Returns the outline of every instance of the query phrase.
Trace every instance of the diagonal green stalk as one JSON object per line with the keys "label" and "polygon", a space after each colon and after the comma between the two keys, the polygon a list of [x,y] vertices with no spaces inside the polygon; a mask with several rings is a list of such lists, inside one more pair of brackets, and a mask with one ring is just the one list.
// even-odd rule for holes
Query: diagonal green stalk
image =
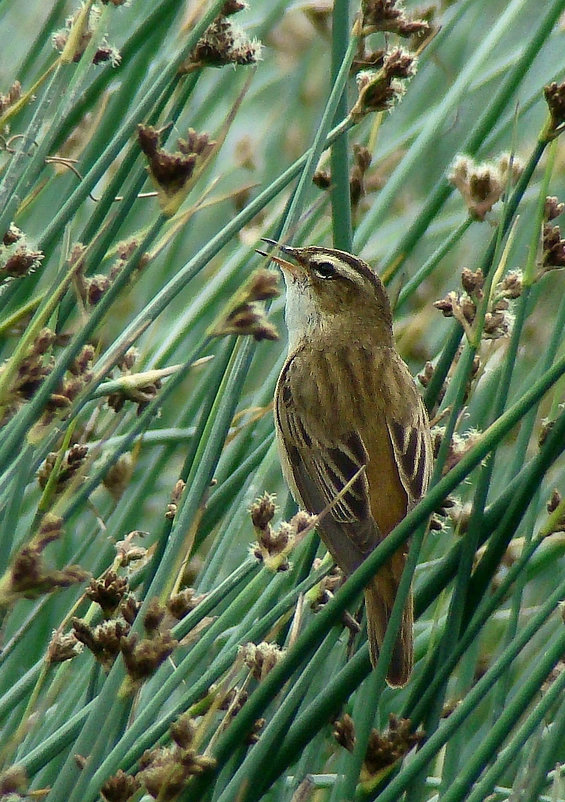
{"label": "diagonal green stalk", "polygon": [[125,286],[131,274],[138,264],[143,253],[154,240],[165,221],[163,215],[159,214],[108,291],[103,297],[81,329],[73,338],[61,356],[55,367],[43,383],[33,398],[12,420],[5,432],[5,438],[0,449],[0,463],[5,466],[11,462],[16,445],[25,440],[29,429],[59,384],[68,366],[79,353],[82,347],[104,317],[122,288]]}
{"label": "diagonal green stalk", "polygon": [[105,150],[86,174],[71,196],[67,199],[44,232],[38,244],[41,249],[49,249],[61,229],[86,199],[96,184],[104,175],[136,129],[137,124],[150,114],[155,103],[172,80],[174,81],[180,65],[188,56],[209,25],[218,14],[222,6],[222,0],[213,0],[209,8],[193,27],[182,48],[173,59],[168,59],[166,64],[154,69],[155,78],[142,99],[136,104],[135,108],[126,118]]}
{"label": "diagonal green stalk", "polygon": [[[177,552],[184,539],[184,527],[194,519],[203,494],[212,476],[214,451],[221,449],[233,412],[237,396],[226,398],[220,394],[216,400],[212,432],[184,504],[177,517],[162,561],[146,597],[145,606],[152,596],[159,596],[168,583],[178,559]],[[78,781],[72,759],[68,759],[54,786],[53,793],[59,794],[66,793],[73,787],[69,802],[81,799],[92,773],[114,744],[100,734],[100,723],[110,705],[116,714],[119,708],[125,709],[129,708],[130,700],[117,695],[124,676],[123,666],[118,661],[107,678],[101,693],[76,742],[77,749],[87,748],[91,757],[90,770],[83,770]],[[232,383],[241,372],[245,376],[249,359],[249,349],[240,348],[233,367]],[[143,617],[143,606],[137,618],[137,626],[141,628]],[[116,730],[116,740],[123,734]]]}
{"label": "diagonal green stalk", "polygon": [[[549,437],[540,451],[486,511],[484,519],[484,530],[481,534],[481,546],[505,520],[505,529],[509,529],[524,513],[530,504],[532,488],[539,484],[550,467],[563,451],[560,439],[565,432],[565,419],[561,418],[556,423],[555,436]],[[437,588],[445,588],[456,573],[463,544],[459,541],[427,576],[425,581],[419,588],[415,600],[415,611],[417,616],[421,615],[429,606],[436,597]],[[431,680],[429,676],[423,675],[414,689],[414,699],[417,701]],[[514,505],[511,516],[508,510]]]}
{"label": "diagonal green stalk", "polygon": [[[313,175],[320,157],[326,146],[326,142],[331,128],[331,123],[335,116],[341,98],[345,88],[357,45],[357,37],[351,36],[348,47],[334,82],[313,142],[309,150],[285,220],[283,229],[280,236],[284,238],[285,234],[293,231],[298,224],[307,193],[311,185]],[[332,146],[353,125],[353,121],[348,117],[332,129],[334,134],[338,132],[332,139]]]}
{"label": "diagonal green stalk", "polygon": [[312,659],[307,665],[299,677],[294,680],[293,686],[264,731],[256,749],[251,750],[247,757],[235,773],[227,786],[218,798],[218,802],[249,802],[257,798],[257,788],[255,784],[255,779],[265,761],[270,756],[294,717],[302,702],[307,690],[330,650],[334,646],[338,636],[339,632],[335,629],[330,631]]}
{"label": "diagonal green stalk", "polygon": [[[520,634],[469,692],[465,699],[435,733],[426,742],[407,766],[375,798],[382,802],[395,802],[408,787],[413,780],[435,756],[452,735],[474,711],[476,706],[484,697],[506,670],[507,671],[515,658],[556,608],[565,592],[565,580],[555,590]],[[556,638],[532,671],[524,684],[522,696],[519,704],[515,703],[509,709],[505,722],[488,741],[490,750],[485,754],[491,755],[494,746],[500,743],[502,734],[506,732],[509,720],[515,719],[522,714],[525,702],[533,697],[559,659],[565,644],[565,632],[561,632]],[[483,766],[485,758],[484,743],[476,752],[480,752]]]}
{"label": "diagonal green stalk", "polygon": [[[288,653],[285,660],[277,665],[240,712],[230,728],[219,740],[215,754],[220,763],[227,759],[240,739],[251,727],[256,718],[260,717],[268,702],[292,674],[314,651],[330,625],[357,596],[382,564],[387,561],[416,528],[425,521],[438,504],[489,452],[513,426],[525,412],[565,371],[565,356],[546,375],[546,382],[538,382],[521,400],[485,431],[471,451],[448,473],[367,558],[361,566],[350,576],[336,595],[309,625]],[[209,783],[212,775],[202,782]]]}
{"label": "diagonal green stalk", "polygon": [[[150,705],[140,714],[93,776],[85,797],[85,802],[96,798],[97,788],[103,779],[117,769],[119,765],[131,766],[152,743],[166,732],[171,722],[185,709],[197,699],[232,666],[237,654],[237,641],[242,635],[234,633],[230,647],[221,651],[216,659],[192,685],[179,701],[156,723],[154,713],[170,696],[172,691],[182,682],[185,675],[191,671],[196,652],[206,654],[214,640],[225,628],[227,619],[232,625],[237,622],[238,612],[228,609],[221,617],[216,620],[198,643],[177,667],[176,673],[161,685]],[[315,572],[289,592],[278,602],[246,632],[246,640],[254,642],[263,638],[281,616],[285,614],[296,602],[297,598],[320,580],[329,569],[326,567]]]}
{"label": "diagonal green stalk", "polygon": [[[457,776],[442,797],[443,802],[460,802],[467,799],[473,783],[480,775],[484,767],[492,756],[500,747],[513,727],[522,717],[529,704],[539,692],[543,684],[559,658],[559,650],[565,648],[565,633],[560,632],[549,645],[538,665],[535,665],[514,697],[507,705],[465,767],[460,769]],[[539,724],[541,717],[560,696],[559,691],[565,690],[565,679],[562,675],[558,680],[553,682],[552,692],[545,695],[544,704],[539,705],[528,717],[522,727],[521,738],[527,723],[531,727]],[[546,773],[553,766],[548,761],[547,748],[538,757],[535,773],[534,786],[541,788]],[[565,733],[565,723],[558,715],[555,728],[558,732]],[[537,793],[532,793],[529,799],[537,799]],[[562,700],[561,710],[564,711],[565,704]]]}
{"label": "diagonal green stalk", "polygon": [[37,165],[42,165],[49,149],[49,142],[44,140],[43,147],[37,148],[30,162],[28,153],[33,147],[39,131],[44,122],[50,106],[61,92],[70,67],[59,62],[37,105],[32,119],[19,143],[18,149],[12,158],[0,184],[0,231],[6,231],[10,222],[14,219],[16,210],[22,199],[15,191],[20,181]]}
{"label": "diagonal green stalk", "polygon": [[[200,444],[203,442],[203,438],[226,370],[232,357],[235,345],[233,338],[228,341],[214,364],[209,386],[209,392],[205,400],[195,432],[185,455],[183,466],[178,478],[187,483]],[[165,517],[157,536],[157,545],[156,552],[145,578],[144,587],[144,597],[152,582],[163,557],[174,522]]]}
{"label": "diagonal green stalk", "polygon": [[[463,546],[455,584],[449,607],[445,629],[438,648],[434,648],[434,654],[430,656],[430,665],[442,666],[460,635],[465,603],[483,522],[484,510],[491,481],[496,449],[493,449],[480,469],[472,504],[471,513]],[[498,280],[506,264],[511,234],[495,273],[491,269],[484,288],[484,300],[477,313],[473,326],[477,338],[481,337],[488,301],[493,291],[494,282]],[[497,419],[504,412],[515,359],[511,346],[505,365],[492,411],[487,420]],[[469,352],[466,371],[461,378],[464,392],[454,401],[444,443],[450,442],[455,422],[459,415],[463,401],[467,379],[478,344],[470,342],[466,348]],[[437,692],[432,707],[428,710],[424,723],[424,729],[429,733],[437,728],[441,716],[446,686]],[[443,778],[449,777],[456,769],[453,764],[457,761],[458,753],[457,743],[455,739],[447,746],[443,769]],[[412,802],[419,802],[425,793],[425,778],[422,774],[419,781],[413,784],[407,798]],[[461,666],[460,684],[464,683],[465,667],[469,675],[475,671],[471,654],[468,667]],[[512,341],[517,350],[519,329]],[[441,451],[437,462],[442,465]],[[497,250],[503,245],[499,239]],[[459,378],[457,373],[454,382]]]}
{"label": "diagonal green stalk", "polygon": [[412,539],[407,560],[396,595],[393,608],[379,655],[378,663],[366,682],[367,702],[361,706],[360,715],[354,719],[356,738],[354,749],[348,760],[342,790],[342,798],[347,799],[353,798],[365,757],[371,731],[382,692],[385,688],[385,679],[392,656],[395,642],[401,627],[403,613],[412,584],[413,576],[428,526],[424,524],[419,527]]}
{"label": "diagonal green stalk", "polygon": [[317,731],[336,715],[344,701],[358,688],[371,669],[367,647],[358,652],[324,688],[324,693],[313,699],[307,708],[299,714],[291,726],[282,744],[278,746],[276,754],[265,768],[259,790],[262,792],[271,785],[282,772],[291,765],[295,758],[315,735]]}
{"label": "diagonal green stalk", "polygon": [[[482,270],[484,276],[488,275],[493,263],[500,237],[506,235],[514,219],[515,214],[537,166],[548,144],[546,140],[538,140],[534,149],[508,201],[504,206],[501,223],[493,235],[478,267]],[[433,375],[425,393],[425,402],[428,410],[433,408],[455,357],[464,330],[459,322],[454,322],[451,333],[448,338],[435,367]]]}
{"label": "diagonal green stalk", "polygon": [[[364,247],[377,221],[410,177],[410,173],[427,149],[434,145],[440,128],[444,125],[447,110],[462,99],[468,88],[469,81],[496,46],[497,41],[505,34],[508,27],[524,4],[521,0],[508,5],[496,24],[488,34],[444,97],[441,104],[427,117],[425,126],[396,171],[387,184],[377,203],[357,231],[356,246],[358,251]],[[506,75],[475,125],[464,140],[459,150],[472,155],[476,154],[485,137],[508,103],[548,36],[565,7],[563,0],[557,0],[547,6],[547,10],[528,42],[521,50],[520,56]],[[384,263],[389,266],[394,265],[394,273],[398,270],[451,193],[452,189],[443,179],[430,194],[424,208]]]}
{"label": "diagonal green stalk", "polygon": [[[474,624],[466,623],[463,637],[442,667],[437,672],[429,670],[428,666],[413,688],[410,698],[405,706],[405,715],[411,718],[415,726],[420,722],[435,698],[436,689],[446,680],[449,672],[447,666],[452,667],[475,636]],[[491,538],[501,537],[505,539],[506,534],[513,532],[531,501],[531,489],[540,482],[548,467],[544,460],[538,458],[533,460],[517,493],[515,488],[509,497],[510,501],[505,503],[503,508],[505,512]],[[484,594],[472,594],[467,601],[465,615],[468,619],[477,609],[484,608]],[[549,449],[554,444],[557,454],[562,453],[561,439],[565,433],[565,417],[562,417],[557,424],[553,444],[547,443]],[[429,578],[427,584],[430,588],[446,586],[447,578],[439,571],[433,573]],[[453,567],[450,573],[454,574],[459,561],[459,547],[454,547],[453,552],[454,561],[449,555],[445,562]],[[416,611],[425,606],[420,599],[423,594],[417,594],[416,599]],[[499,595],[495,594],[493,598],[497,599]],[[492,570],[496,569],[497,562]],[[471,582],[471,592],[473,587]]]}
{"label": "diagonal green stalk", "polygon": [[[528,740],[559,700],[564,698],[565,684],[565,675],[563,671],[552,683],[536,706],[509,741],[494,763],[486,771],[471,791],[467,791],[464,797],[468,802],[483,802],[495,789],[495,783],[502,774],[515,763]],[[547,740],[542,745],[541,753],[537,752],[534,770],[528,778],[528,786],[526,791],[528,799],[552,802],[556,797],[541,797],[540,793],[544,784],[548,783],[548,774],[554,763],[554,757],[565,736],[565,702],[563,701],[555,716],[552,730],[547,733]]]}
{"label": "diagonal green stalk", "polygon": [[[369,672],[369,663],[366,648],[349,662],[327,687],[322,697],[313,701],[300,715],[291,727],[283,743],[277,750],[277,756],[265,780],[266,786],[291,763],[292,757],[303,748],[315,731],[337,710],[353,689],[357,687],[361,678]],[[481,631],[484,624],[504,600],[513,584],[526,568],[530,559],[543,540],[539,538],[532,541],[509,570],[503,581],[492,595],[484,598],[460,641],[434,676],[421,692],[413,695],[418,700],[415,708],[408,701],[403,708],[401,715],[412,720],[415,724],[420,721],[429,702],[448,677],[459,659]],[[438,585],[431,576],[431,584]],[[416,605],[418,601],[418,593],[416,593]]]}
{"label": "diagonal green stalk", "polygon": [[[509,392],[512,375],[511,368],[515,363],[518,354],[519,338],[526,318],[533,282],[535,278],[536,265],[539,237],[539,232],[542,228],[549,185],[555,162],[557,139],[549,147],[548,159],[537,204],[532,237],[530,242],[528,259],[524,275],[524,283],[522,295],[520,299],[505,370],[500,385],[501,402],[505,403]],[[512,601],[512,609],[511,618],[505,634],[504,645],[508,644],[516,634],[524,587],[525,577],[516,586]],[[497,687],[493,703],[493,722],[498,718],[504,706],[509,687],[509,680],[506,676]],[[531,537],[537,511],[537,499],[534,495],[534,502],[531,507],[530,516],[533,524],[527,529],[526,546]],[[543,365],[551,365],[551,357],[547,355]]]}
{"label": "diagonal green stalk", "polygon": [[424,280],[429,277],[440,262],[459,241],[474,221],[469,215],[458,227],[454,229],[438,247],[435,251],[406,283],[402,286],[395,304],[395,311],[399,310],[421,285]]}

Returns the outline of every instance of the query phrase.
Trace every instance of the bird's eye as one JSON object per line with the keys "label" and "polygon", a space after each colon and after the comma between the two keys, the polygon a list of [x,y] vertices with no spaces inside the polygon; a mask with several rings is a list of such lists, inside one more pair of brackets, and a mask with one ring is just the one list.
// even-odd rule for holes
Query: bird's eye
{"label": "bird's eye", "polygon": [[312,265],[313,272],[320,278],[325,279],[331,279],[337,277],[337,272],[335,266],[331,262],[327,261],[321,261],[323,262],[318,262]]}

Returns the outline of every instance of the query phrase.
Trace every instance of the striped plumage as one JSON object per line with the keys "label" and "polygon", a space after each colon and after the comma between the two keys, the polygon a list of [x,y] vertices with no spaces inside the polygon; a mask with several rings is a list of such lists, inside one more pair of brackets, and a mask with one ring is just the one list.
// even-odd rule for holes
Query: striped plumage
{"label": "striped plumage", "polygon": [[[313,247],[300,249],[283,248],[298,264],[274,257],[283,268],[287,285],[287,322],[289,329],[289,355],[280,375],[275,396],[275,421],[283,472],[296,501],[312,514],[322,512],[363,464],[367,467],[344,496],[319,523],[319,533],[334,559],[346,574],[352,573],[426,491],[431,469],[431,446],[426,414],[409,371],[393,346],[390,304],[380,281],[365,262],[337,250]],[[371,660],[376,663],[406,558],[407,547],[402,549],[378,572],[365,591]],[[412,597],[408,598],[387,678],[390,685],[404,685],[412,670]]]}

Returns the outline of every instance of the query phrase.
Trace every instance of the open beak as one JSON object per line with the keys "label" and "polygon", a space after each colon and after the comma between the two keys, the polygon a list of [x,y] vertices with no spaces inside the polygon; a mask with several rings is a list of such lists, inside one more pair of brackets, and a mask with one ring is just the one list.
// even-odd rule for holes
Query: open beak
{"label": "open beak", "polygon": [[[256,252],[269,258],[281,267],[283,271],[287,272],[293,277],[298,278],[301,272],[299,267],[295,264],[283,258],[270,254],[256,248]],[[289,246],[280,244],[275,240],[267,238],[261,238],[263,242],[278,248],[285,253],[295,258],[297,258],[296,254],[299,249]]]}

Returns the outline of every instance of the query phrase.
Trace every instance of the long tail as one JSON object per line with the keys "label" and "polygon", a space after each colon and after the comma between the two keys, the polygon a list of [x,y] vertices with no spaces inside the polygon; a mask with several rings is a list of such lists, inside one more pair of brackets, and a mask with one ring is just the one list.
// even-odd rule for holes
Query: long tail
{"label": "long tail", "polygon": [[[386,585],[390,585],[391,576],[390,572],[383,585],[382,568],[378,575],[373,578],[365,590],[365,597],[368,635],[370,654],[372,665],[376,665],[391,613],[395,595],[387,591]],[[395,643],[386,679],[388,684],[393,687],[402,687],[408,682],[413,666],[413,599],[411,589],[404,609],[400,630]]]}

